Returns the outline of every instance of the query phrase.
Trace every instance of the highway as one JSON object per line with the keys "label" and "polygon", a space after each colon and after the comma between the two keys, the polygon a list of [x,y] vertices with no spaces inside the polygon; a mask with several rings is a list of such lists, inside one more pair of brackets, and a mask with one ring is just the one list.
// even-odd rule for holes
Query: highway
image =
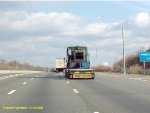
{"label": "highway", "polygon": [[56,73],[50,72],[52,73],[48,73],[28,74],[29,73],[21,74],[14,74],[10,75],[0,76],[0,113],[150,113],[150,80],[146,78],[136,77],[123,76],[100,73],[96,73],[96,76],[94,80],[86,79],[78,79],[72,80],[64,78],[62,73]]}

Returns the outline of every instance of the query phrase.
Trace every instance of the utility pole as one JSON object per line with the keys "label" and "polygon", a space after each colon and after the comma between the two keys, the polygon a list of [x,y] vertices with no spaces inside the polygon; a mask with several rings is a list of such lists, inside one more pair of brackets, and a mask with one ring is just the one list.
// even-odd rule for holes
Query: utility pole
{"label": "utility pole", "polygon": [[97,57],[97,47],[96,49],[96,59]]}
{"label": "utility pole", "polygon": [[[124,55],[122,57],[123,57],[123,73],[126,74],[125,44],[124,44],[124,29],[123,29],[123,25],[122,25],[122,54]],[[99,18],[104,18],[104,16],[96,16],[96,18],[100,19]],[[110,20],[114,20],[113,18],[108,18],[108,19],[110,19]],[[107,18],[106,18],[107,19]],[[115,19],[116,20],[116,19]],[[117,22],[117,21],[116,21]]]}
{"label": "utility pole", "polygon": [[17,61],[15,61],[15,67],[17,71]]}
{"label": "utility pole", "polygon": [[125,53],[124,40],[124,36],[123,25],[122,28],[122,35],[123,47],[123,73],[126,74],[126,64],[125,57]]}
{"label": "utility pole", "polygon": [[145,74],[145,62],[143,62],[144,68],[144,76]]}

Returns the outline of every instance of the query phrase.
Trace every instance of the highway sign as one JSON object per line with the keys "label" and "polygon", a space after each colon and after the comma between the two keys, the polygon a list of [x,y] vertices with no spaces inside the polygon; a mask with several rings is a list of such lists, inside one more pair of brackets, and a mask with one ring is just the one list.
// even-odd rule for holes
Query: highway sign
{"label": "highway sign", "polygon": [[150,52],[140,52],[140,62],[150,62]]}

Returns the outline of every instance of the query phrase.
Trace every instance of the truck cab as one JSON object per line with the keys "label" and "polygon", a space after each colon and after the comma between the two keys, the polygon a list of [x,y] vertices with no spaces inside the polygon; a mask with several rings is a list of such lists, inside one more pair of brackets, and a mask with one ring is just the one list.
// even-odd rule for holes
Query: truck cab
{"label": "truck cab", "polygon": [[68,47],[67,50],[67,68],[74,69],[89,69],[90,67],[90,62],[88,57],[87,48],[87,47],[76,46],[74,47]]}

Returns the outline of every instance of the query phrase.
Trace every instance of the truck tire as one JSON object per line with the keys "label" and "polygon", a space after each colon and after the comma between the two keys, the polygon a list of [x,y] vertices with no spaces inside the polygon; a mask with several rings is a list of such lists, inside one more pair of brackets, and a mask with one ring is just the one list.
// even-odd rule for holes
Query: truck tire
{"label": "truck tire", "polygon": [[69,75],[69,79],[72,79],[73,77],[73,75]]}
{"label": "truck tire", "polygon": [[95,77],[90,78],[93,80],[94,80]]}

